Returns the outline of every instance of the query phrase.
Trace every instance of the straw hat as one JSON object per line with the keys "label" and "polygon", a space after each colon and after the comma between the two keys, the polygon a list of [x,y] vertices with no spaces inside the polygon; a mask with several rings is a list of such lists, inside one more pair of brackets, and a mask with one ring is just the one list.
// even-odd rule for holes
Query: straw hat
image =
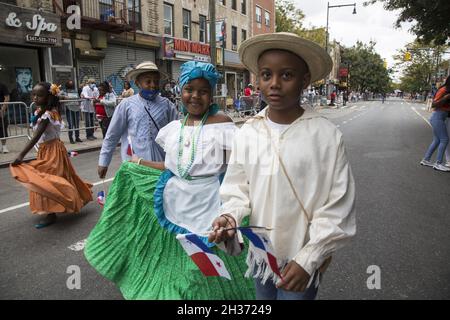
{"label": "straw hat", "polygon": [[302,58],[306,63],[311,74],[311,83],[323,79],[330,73],[333,65],[331,58],[324,49],[314,42],[304,39],[293,33],[281,32],[277,33],[273,33],[257,35],[244,41],[240,46],[239,51],[239,57],[243,64],[252,72],[258,74],[258,60],[261,54],[266,51],[272,49],[279,49],[289,51]]}
{"label": "straw hat", "polygon": [[150,61],[144,61],[131,70],[126,74],[126,77],[128,81],[135,81],[138,76],[143,73],[150,72],[156,72],[160,74],[161,78],[161,79],[165,79],[166,75],[160,71],[159,72],[158,68],[155,63],[154,63]]}

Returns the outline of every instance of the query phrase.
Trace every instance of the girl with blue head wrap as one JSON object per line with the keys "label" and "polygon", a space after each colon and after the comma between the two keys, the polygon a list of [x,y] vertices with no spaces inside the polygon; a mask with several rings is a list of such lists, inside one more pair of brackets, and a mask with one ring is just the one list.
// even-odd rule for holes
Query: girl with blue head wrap
{"label": "girl with blue head wrap", "polygon": [[[230,256],[218,249],[215,244],[209,243],[206,235],[211,231],[212,221],[219,215],[221,202],[219,192],[220,182],[227,168],[227,158],[234,140],[236,126],[228,116],[219,112],[217,106],[212,103],[214,89],[220,76],[212,64],[197,62],[188,62],[182,65],[179,83],[182,89],[181,98],[185,111],[184,119],[173,121],[161,128],[155,140],[166,152],[165,161],[160,163],[135,158],[123,164],[117,173],[109,194],[100,221],[90,235],[85,254],[91,265],[118,285],[126,299],[202,299],[245,300],[256,298],[253,280],[245,277],[246,265],[246,248],[240,256]],[[189,233],[197,234],[202,247],[212,251],[221,258],[232,279],[204,275],[179,243],[177,236]],[[241,245],[236,241],[226,248],[234,248],[238,251],[242,249]]]}
{"label": "girl with blue head wrap", "polygon": [[[181,67],[181,73],[179,79],[179,83],[182,90],[182,110],[185,115],[189,112],[188,104],[191,97],[187,94],[184,100],[183,97],[185,93],[192,93],[192,86],[201,86],[205,87],[206,84],[209,84],[210,89],[209,96],[209,108],[204,110],[206,111],[209,110],[209,115],[214,115],[220,110],[217,104],[212,103],[212,99],[215,88],[217,83],[221,76],[220,75],[212,64],[195,61],[190,61],[185,63]],[[184,90],[184,88],[187,84],[189,86],[188,90]]]}

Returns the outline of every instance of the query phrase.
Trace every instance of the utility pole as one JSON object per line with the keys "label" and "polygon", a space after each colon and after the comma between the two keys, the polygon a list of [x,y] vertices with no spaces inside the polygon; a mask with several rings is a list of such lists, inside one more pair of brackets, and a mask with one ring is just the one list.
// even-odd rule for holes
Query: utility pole
{"label": "utility pole", "polygon": [[217,62],[216,56],[217,52],[216,51],[216,9],[216,0],[209,0],[209,5],[210,25],[210,31],[209,29],[210,37],[210,54],[211,62],[215,67]]}

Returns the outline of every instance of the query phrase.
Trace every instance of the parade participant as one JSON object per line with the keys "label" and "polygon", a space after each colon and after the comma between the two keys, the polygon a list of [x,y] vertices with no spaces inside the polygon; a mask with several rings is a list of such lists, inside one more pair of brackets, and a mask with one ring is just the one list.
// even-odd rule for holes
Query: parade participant
{"label": "parade participant", "polygon": [[[58,86],[43,82],[37,84],[32,91],[32,98],[38,108],[33,119],[34,136],[16,158],[10,168],[13,177],[30,190],[30,207],[33,214],[45,216],[43,220],[36,224],[35,228],[43,228],[55,222],[57,213],[78,213],[85,204],[92,200],[91,184],[82,181],[76,173],[69,159],[67,150],[60,138],[60,131],[63,125],[58,109]],[[37,142],[39,146],[37,159],[28,163],[23,163],[23,159]]]}
{"label": "parade participant", "polygon": [[143,62],[137,66],[127,74],[127,79],[136,83],[140,89],[139,93],[123,100],[116,108],[101,148],[98,166],[98,174],[100,178],[104,178],[107,172],[115,148],[120,140],[121,142],[121,155],[123,162],[131,158],[129,152],[129,138],[134,152],[137,156],[150,161],[164,161],[165,155],[163,149],[154,141],[160,129],[172,121],[178,118],[177,110],[173,104],[166,98],[160,96],[159,93],[161,74],[156,65],[152,62]]}
{"label": "parade participant", "polygon": [[[435,95],[432,105],[433,112],[430,119],[433,131],[433,140],[426,152],[424,159],[419,164],[432,167],[436,170],[446,172],[450,171],[450,167],[445,166],[443,163],[444,154],[449,141],[449,135],[447,131],[446,122],[450,108],[450,78],[449,76],[443,86],[439,88]],[[431,163],[431,158],[436,149],[438,150],[435,164]]]}
{"label": "parade participant", "polygon": [[320,278],[318,270],[328,264],[334,251],[345,244],[355,233],[355,186],[351,170],[345,154],[342,136],[336,126],[316,112],[309,106],[301,103],[301,93],[310,83],[324,78],[331,71],[332,63],[329,55],[319,46],[292,33],[275,33],[255,36],[242,43],[239,50],[240,59],[249,70],[257,75],[259,86],[268,104],[267,108],[246,122],[236,135],[230,158],[229,166],[220,190],[222,203],[221,215],[215,219],[209,240],[217,242],[234,237],[234,230],[223,231],[223,228],[232,228],[240,225],[243,218],[250,215],[250,224],[273,229],[269,235],[281,272],[281,279],[274,274],[264,261],[257,260],[258,256],[250,251],[248,260],[249,268],[248,272],[255,277],[256,299],[315,299]]}
{"label": "parade participant", "polygon": [[[116,175],[100,220],[88,238],[85,253],[86,258],[97,271],[118,285],[125,298],[130,299],[254,299],[254,288],[252,282],[244,277],[246,267],[245,256],[233,257],[219,253],[232,277],[231,281],[225,278],[204,276],[186,253],[176,238],[177,234],[195,233],[204,234],[203,239],[205,245],[213,246],[207,242],[207,234],[220,206],[219,192],[220,178],[226,168],[226,151],[230,148],[236,127],[229,117],[218,111],[218,106],[213,103],[213,90],[220,75],[211,64],[191,61],[182,65],[180,79],[182,103],[185,114],[184,119],[173,121],[160,130],[156,140],[166,152],[165,162],[150,161],[137,157],[123,164]],[[161,169],[167,169],[161,174]]]}

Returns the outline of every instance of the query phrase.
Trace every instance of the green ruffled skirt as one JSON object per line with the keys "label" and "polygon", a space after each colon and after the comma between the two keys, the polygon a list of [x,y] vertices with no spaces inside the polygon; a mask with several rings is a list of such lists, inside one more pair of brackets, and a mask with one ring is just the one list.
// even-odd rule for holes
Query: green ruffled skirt
{"label": "green ruffled skirt", "polygon": [[102,275],[117,284],[126,299],[191,299],[206,300],[239,299],[255,299],[254,280],[244,277],[247,266],[245,262],[247,250],[237,257],[230,257],[215,247],[213,249],[224,262],[233,280],[220,277],[207,277],[203,275],[176,239],[174,234],[161,227],[153,211],[153,193],[161,172],[157,170],[124,161],[117,173],[107,196],[106,202],[100,219],[88,238],[84,254],[91,265]]}

